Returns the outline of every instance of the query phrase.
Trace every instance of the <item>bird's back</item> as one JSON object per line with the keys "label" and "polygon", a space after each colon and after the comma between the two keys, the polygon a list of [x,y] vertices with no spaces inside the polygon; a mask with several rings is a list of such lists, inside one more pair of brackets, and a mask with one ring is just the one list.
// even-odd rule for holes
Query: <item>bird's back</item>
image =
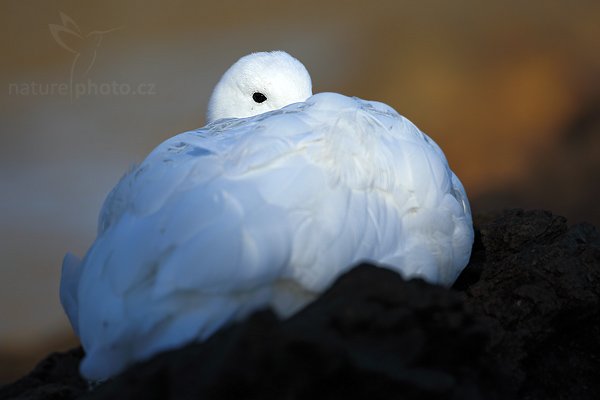
{"label": "bird's back", "polygon": [[361,260],[370,260],[385,264],[409,277],[420,276],[432,282],[450,285],[468,261],[473,237],[470,212],[464,189],[449,167],[439,147],[411,123],[386,105],[325,93],[277,111],[246,119],[218,120],[205,128],[177,135],[157,147],[144,162],[124,177],[107,198],[100,218],[98,238],[82,262],[79,281],[65,286],[77,285],[77,318],[69,316],[78,329],[86,353],[81,372],[90,379],[103,379],[132,362],[187,341],[206,338],[225,323],[244,317],[255,309],[271,306],[284,316],[293,313],[330,285],[337,276]]}

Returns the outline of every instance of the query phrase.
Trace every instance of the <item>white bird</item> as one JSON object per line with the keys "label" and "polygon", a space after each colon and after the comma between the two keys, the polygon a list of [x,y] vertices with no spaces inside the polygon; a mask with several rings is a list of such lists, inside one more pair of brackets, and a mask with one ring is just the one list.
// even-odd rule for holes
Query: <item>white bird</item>
{"label": "white bird", "polygon": [[61,286],[61,302],[86,352],[79,371],[90,380],[106,379],[139,360],[194,340],[203,340],[228,323],[242,319],[255,310],[271,306],[281,317],[288,317],[314,299],[341,274],[362,260],[374,261],[401,273],[406,278],[419,277],[433,283],[450,286],[469,260],[473,239],[470,207],[462,184],[450,169],[442,150],[413,124],[386,104],[330,93],[311,95],[311,80],[303,65],[285,52],[255,53],[238,60],[223,76],[210,99],[207,127],[173,136],[156,148],[142,163],[123,177],[107,198],[100,215],[97,239],[81,262],[69,253],[64,259]]}

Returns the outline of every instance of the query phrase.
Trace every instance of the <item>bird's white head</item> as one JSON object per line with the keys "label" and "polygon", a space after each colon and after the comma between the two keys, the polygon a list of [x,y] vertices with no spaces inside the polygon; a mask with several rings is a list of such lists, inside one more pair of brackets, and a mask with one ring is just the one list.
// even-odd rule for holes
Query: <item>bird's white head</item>
{"label": "bird's white head", "polygon": [[210,98],[207,115],[207,123],[223,118],[240,118],[252,116],[278,109],[290,104],[304,101],[312,95],[312,85],[310,76],[303,64],[285,52],[279,51],[253,53],[243,57],[228,69],[217,84]]}

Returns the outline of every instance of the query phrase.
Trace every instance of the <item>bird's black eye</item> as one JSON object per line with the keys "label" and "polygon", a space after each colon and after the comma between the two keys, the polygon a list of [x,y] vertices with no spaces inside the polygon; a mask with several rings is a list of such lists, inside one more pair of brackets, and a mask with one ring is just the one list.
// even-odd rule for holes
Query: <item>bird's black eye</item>
{"label": "bird's black eye", "polygon": [[267,98],[264,94],[259,92],[255,92],[252,96],[253,100],[257,103],[261,103],[267,100]]}

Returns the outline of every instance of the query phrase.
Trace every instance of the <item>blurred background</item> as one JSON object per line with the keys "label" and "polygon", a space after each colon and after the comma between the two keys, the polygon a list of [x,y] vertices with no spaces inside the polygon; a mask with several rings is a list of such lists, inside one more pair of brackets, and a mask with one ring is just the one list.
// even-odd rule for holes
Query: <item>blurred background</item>
{"label": "blurred background", "polygon": [[77,344],[59,305],[58,290],[62,257],[67,250],[82,256],[95,237],[96,216],[107,193],[132,163],[139,162],[160,142],[177,133],[202,126],[209,94],[223,72],[238,58],[252,51],[282,49],[300,59],[311,73],[315,92],[330,91],[386,102],[427,132],[444,150],[451,165],[467,189],[475,213],[506,207],[544,208],[568,217],[570,222],[589,221],[600,225],[600,1],[474,1],[348,1],[304,0],[300,2],[234,1],[59,1],[3,0],[0,4],[1,47],[0,122],[0,384],[23,374],[48,352],[69,348]]}

